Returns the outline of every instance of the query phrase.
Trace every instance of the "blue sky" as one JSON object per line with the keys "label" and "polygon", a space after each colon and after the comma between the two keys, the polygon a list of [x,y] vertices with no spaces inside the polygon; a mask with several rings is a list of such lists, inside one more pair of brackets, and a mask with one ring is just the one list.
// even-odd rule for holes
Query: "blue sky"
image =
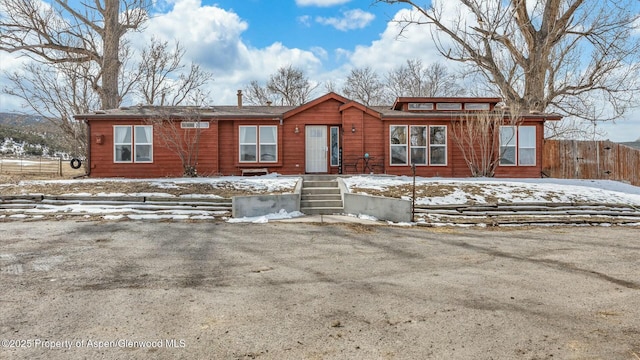
{"label": "blue sky", "polygon": [[[129,39],[134,47],[142,49],[152,36],[169,41],[179,40],[186,51],[183,61],[197,63],[213,73],[214,80],[210,87],[213,104],[234,104],[237,90],[245,88],[253,79],[263,82],[281,66],[292,65],[303,69],[310,80],[321,84],[331,80],[340,87],[352,68],[369,66],[381,75],[411,59],[420,58],[425,65],[444,61],[436,50],[428,30],[424,27],[411,27],[403,38],[398,38],[399,29],[392,19],[407,13],[408,5],[374,4],[374,0],[155,0],[154,15],[147,25],[145,32],[131,35]],[[614,124],[601,125],[609,134],[610,139],[616,141],[630,141],[640,137],[640,109]],[[0,52],[0,70],[17,70],[24,59]],[[0,94],[0,112],[22,110],[18,100]],[[454,73],[457,64],[445,63]]]}

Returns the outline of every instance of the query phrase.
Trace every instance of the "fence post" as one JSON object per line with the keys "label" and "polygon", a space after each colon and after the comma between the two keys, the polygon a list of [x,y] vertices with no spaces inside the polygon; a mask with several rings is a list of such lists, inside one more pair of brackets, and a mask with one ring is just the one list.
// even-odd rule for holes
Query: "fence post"
{"label": "fence post", "polygon": [[62,159],[60,156],[58,159],[58,169],[59,167],[58,174],[61,178],[62,176]]}

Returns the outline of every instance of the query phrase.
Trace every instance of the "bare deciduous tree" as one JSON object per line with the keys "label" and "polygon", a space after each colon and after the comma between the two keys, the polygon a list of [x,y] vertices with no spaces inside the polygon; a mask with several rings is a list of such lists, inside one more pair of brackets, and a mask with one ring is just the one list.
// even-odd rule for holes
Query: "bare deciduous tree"
{"label": "bare deciduous tree", "polygon": [[305,103],[310,100],[312,93],[320,84],[312,84],[305,75],[303,70],[290,65],[285,67],[280,67],[270,78],[265,87],[260,86],[257,81],[252,81],[249,86],[245,91],[249,103],[259,105],[263,105],[270,101],[274,104],[288,106],[297,106]]}
{"label": "bare deciduous tree", "polygon": [[447,68],[442,63],[435,63],[425,67],[420,59],[408,59],[406,63],[394,69],[387,74],[386,79],[386,84],[389,90],[394,97],[433,97],[438,96],[447,97],[460,96],[465,93],[464,88],[458,84],[456,77],[448,72]]}
{"label": "bare deciduous tree", "polygon": [[33,62],[25,64],[22,71],[6,74],[10,84],[1,89],[6,93],[20,98],[39,115],[51,122],[61,129],[68,145],[67,151],[73,156],[86,157],[87,135],[85,125],[73,118],[74,114],[86,113],[99,107],[100,99],[93,90],[92,85],[87,79],[93,72],[90,63],[63,63],[48,65]]}
{"label": "bare deciduous tree", "polygon": [[244,92],[244,96],[247,102],[247,103],[255,105],[264,105],[268,103],[274,103],[276,98],[269,92],[266,86],[261,86],[259,82],[253,79],[247,87]]}
{"label": "bare deciduous tree", "polygon": [[195,104],[203,100],[193,96],[208,96],[208,93],[199,92],[205,84],[212,80],[212,74],[201,69],[199,65],[192,63],[188,70],[184,71],[186,67],[181,61],[185,51],[178,42],[171,50],[168,42],[152,38],[149,47],[143,50],[137,73],[139,78],[137,84],[136,91],[144,100],[146,105],[173,106],[184,104]]}
{"label": "bare deciduous tree", "polygon": [[[155,135],[159,140],[162,146],[168,149],[177,155],[182,163],[184,177],[194,177],[198,176],[197,168],[202,128],[201,115],[198,107],[163,107],[161,108],[156,108],[158,115],[147,120],[148,124],[153,125]],[[182,123],[193,125],[194,126],[181,126]]]}
{"label": "bare deciduous tree", "polygon": [[[526,110],[557,111],[564,115],[597,121],[617,118],[623,115],[638,93],[640,68],[639,38],[636,33],[639,17],[636,0],[606,0],[600,1],[564,0],[482,0],[432,1],[430,8],[412,0],[375,0],[384,3],[404,3],[412,6],[413,14],[400,20],[401,25],[428,25],[440,53],[449,60],[470,64],[498,89],[508,105]],[[449,18],[444,5],[448,8],[458,6],[459,18]]]}
{"label": "bare deciduous tree", "polygon": [[87,78],[100,98],[101,109],[117,108],[120,104],[123,94],[119,93],[119,83],[122,61],[121,56],[123,36],[128,32],[139,29],[147,19],[148,0],[95,0],[88,2],[81,2],[78,8],[74,8],[65,0],[53,0],[51,5],[35,0],[3,0],[0,5],[0,50],[11,52],[21,52],[41,62],[51,64],[91,62],[98,70]]}
{"label": "bare deciduous tree", "polygon": [[[461,152],[467,165],[469,168],[473,177],[493,177],[500,160],[504,155],[501,150],[500,145],[500,126],[517,126],[522,122],[522,118],[519,109],[510,109],[502,107],[489,111],[470,111],[456,119],[452,119],[450,129],[452,139]],[[510,141],[511,139],[501,139]]]}
{"label": "bare deciduous tree", "polygon": [[386,94],[384,83],[380,79],[377,73],[374,72],[372,68],[367,66],[362,68],[353,68],[348,76],[342,91],[346,97],[368,106],[379,105],[390,102]]}

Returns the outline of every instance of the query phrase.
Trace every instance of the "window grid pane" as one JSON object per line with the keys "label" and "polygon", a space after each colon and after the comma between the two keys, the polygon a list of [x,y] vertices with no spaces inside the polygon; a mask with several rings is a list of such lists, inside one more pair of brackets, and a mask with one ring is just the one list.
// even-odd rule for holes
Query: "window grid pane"
{"label": "window grid pane", "polygon": [[535,126],[521,126],[518,130],[518,165],[527,166],[532,166],[536,164],[536,130]]}
{"label": "window grid pane", "polygon": [[427,126],[410,126],[410,143],[411,147],[410,156],[411,156],[410,161],[411,164],[422,165],[427,165]]}
{"label": "window grid pane", "polygon": [[132,138],[131,134],[132,128],[131,126],[114,126],[114,162],[132,162]]}
{"label": "window grid pane", "polygon": [[277,162],[277,126],[259,126],[260,158],[260,162]]}
{"label": "window grid pane", "polygon": [[239,128],[240,158],[240,162],[257,162],[257,131],[256,126],[240,126]]}
{"label": "window grid pane", "polygon": [[447,141],[446,126],[429,126],[429,133],[430,155],[429,161],[430,165],[436,165],[440,166],[443,165],[447,166]]}
{"label": "window grid pane", "polygon": [[338,166],[339,164],[339,128],[337,127],[331,127],[330,130],[330,147],[331,155],[330,153],[331,159],[331,166]]}
{"label": "window grid pane", "polygon": [[501,126],[499,132],[500,130],[500,165],[516,165],[516,135],[514,126]]}
{"label": "window grid pane", "polygon": [[390,165],[407,165],[407,152],[408,148],[407,139],[407,126],[405,125],[400,126],[392,125],[390,127],[390,150],[391,154]]}
{"label": "window grid pane", "polygon": [[153,126],[134,126],[135,158],[135,162],[153,162],[153,150],[152,146],[153,142]]}

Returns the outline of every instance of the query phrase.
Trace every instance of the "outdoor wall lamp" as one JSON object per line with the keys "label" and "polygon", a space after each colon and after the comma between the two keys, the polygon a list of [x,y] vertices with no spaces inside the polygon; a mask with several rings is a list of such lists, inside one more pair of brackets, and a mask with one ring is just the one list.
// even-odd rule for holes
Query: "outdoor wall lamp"
{"label": "outdoor wall lamp", "polygon": [[354,124],[352,124],[351,132],[354,133],[356,132],[356,129]]}
{"label": "outdoor wall lamp", "polygon": [[298,134],[300,131],[298,125],[296,125],[295,128],[294,133]]}
{"label": "outdoor wall lamp", "polygon": [[96,135],[96,144],[103,144],[104,138],[104,136],[102,135]]}

